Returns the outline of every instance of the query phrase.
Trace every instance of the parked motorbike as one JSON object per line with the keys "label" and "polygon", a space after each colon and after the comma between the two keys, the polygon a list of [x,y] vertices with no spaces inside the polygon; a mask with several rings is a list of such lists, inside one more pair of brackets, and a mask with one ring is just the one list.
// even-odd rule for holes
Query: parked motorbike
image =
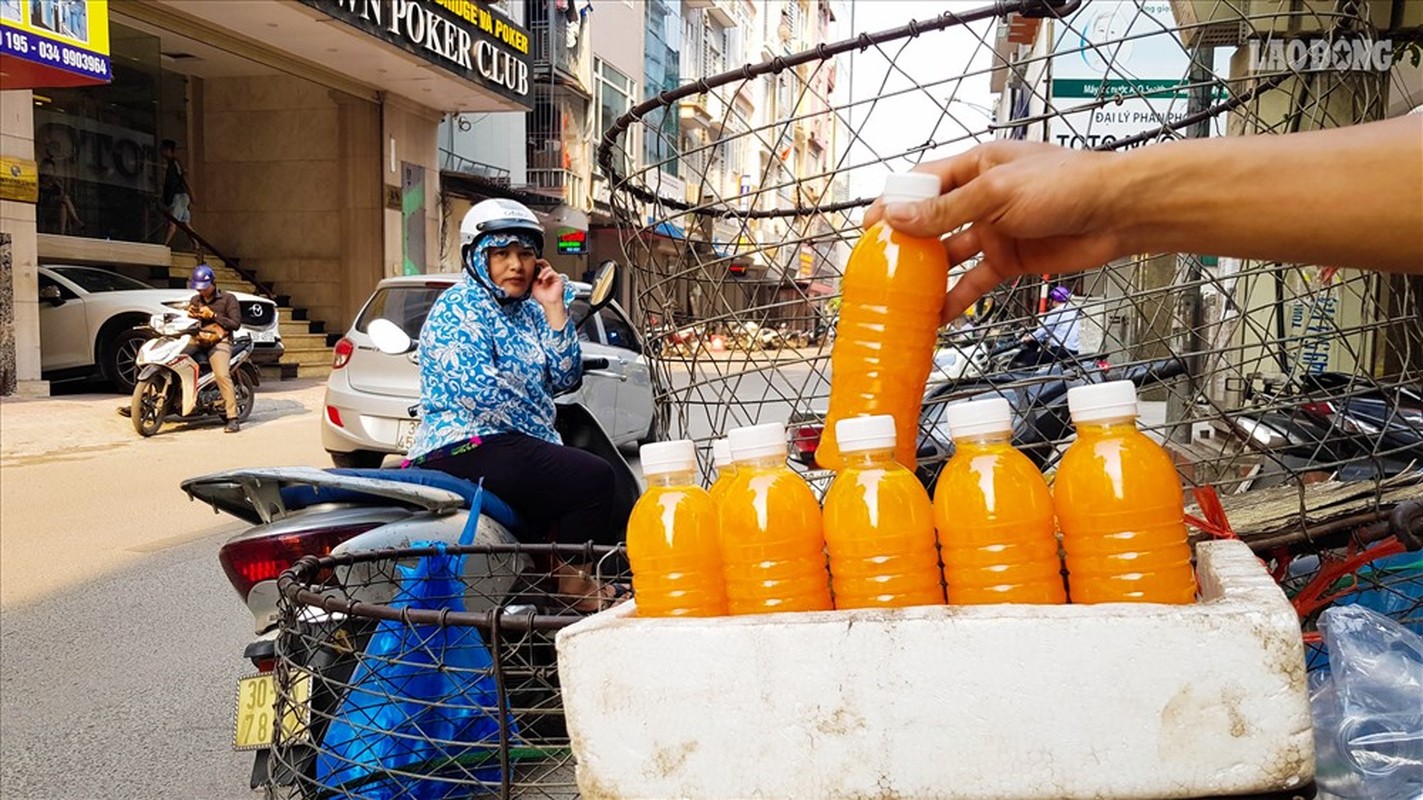
{"label": "parked motorbike", "polygon": [[[464,557],[465,610],[474,612],[518,606],[556,614],[548,595],[531,590],[517,577],[539,565],[509,546],[530,534],[519,514],[497,497],[465,480],[428,469],[325,469],[292,467],[232,470],[185,480],[181,486],[189,495],[253,525],[223,544],[218,556],[226,576],[253,615],[255,637],[242,652],[259,673],[243,679],[238,692],[238,724],[233,746],[255,751],[251,785],[255,789],[267,782],[271,768],[273,676],[278,628],[278,577],[302,557],[409,547],[416,542],[458,543],[463,538],[504,552]],[[607,461],[614,468],[616,518],[625,520],[641,492],[641,483],[592,413],[571,395],[573,388],[556,399],[555,427],[566,445],[587,451]],[[363,580],[360,574],[340,573],[332,577],[350,599],[377,604],[390,602],[393,583]],[[373,341],[382,351],[394,354],[413,351],[415,346],[399,327],[378,318],[367,327]],[[323,676],[350,669],[354,657],[318,648],[303,656],[306,668]],[[595,280],[588,314],[595,313],[613,299],[616,267],[607,265]],[[313,719],[330,719],[341,698],[312,695]],[[607,359],[584,358],[583,371],[607,369]],[[315,626],[339,624],[340,619],[316,614],[309,623]],[[290,784],[293,776],[276,775],[277,783]],[[471,508],[479,497],[477,515]]]}
{"label": "parked motorbike", "polygon": [[[1026,371],[993,373],[970,379],[943,381],[927,386],[921,406],[916,473],[927,489],[933,492],[941,466],[955,452],[945,419],[945,407],[954,402],[999,397],[1007,399],[1013,409],[1015,424],[1012,443],[1042,470],[1050,469],[1061,455],[1060,443],[1070,435],[1072,429],[1067,400],[1068,390],[1074,386],[1127,379],[1140,389],[1161,384],[1186,373],[1186,365],[1179,359],[1161,359],[1119,368],[1104,367],[1095,356],[1084,356],[1082,360],[1071,364],[1056,363]],[[824,415],[811,413],[794,417],[791,432],[792,453],[804,464],[814,466],[814,456],[824,424]]]}
{"label": "parked motorbike", "polygon": [[1226,418],[1220,425],[1247,447],[1261,453],[1281,469],[1264,469],[1252,485],[1259,489],[1283,479],[1286,475],[1313,472],[1331,472],[1340,480],[1376,480],[1423,468],[1423,394],[1405,387],[1382,388],[1366,377],[1334,372],[1306,376],[1277,385],[1269,383],[1250,392],[1246,412]]}
{"label": "parked motorbike", "polygon": [[[226,417],[226,408],[208,360],[208,350],[198,345],[196,339],[202,321],[177,312],[151,316],[147,327],[155,336],[143,345],[136,357],[137,379],[128,410],[135,430],[145,438],[157,434],[167,416],[177,415],[180,420],[189,421],[212,416]],[[242,422],[249,417],[254,405],[256,387],[261,384],[259,370],[249,361],[254,345],[246,332],[239,331],[232,335],[230,367],[238,408],[237,419]]]}

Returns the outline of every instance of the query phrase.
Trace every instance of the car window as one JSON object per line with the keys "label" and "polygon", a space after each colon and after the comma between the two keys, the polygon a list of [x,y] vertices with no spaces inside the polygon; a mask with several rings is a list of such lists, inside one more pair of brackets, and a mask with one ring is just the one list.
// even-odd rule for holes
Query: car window
{"label": "car window", "polygon": [[48,287],[54,287],[58,289],[62,299],[68,300],[77,299],[77,295],[66,287],[48,276],[41,274],[38,277],[38,286],[41,290]]}
{"label": "car window", "polygon": [[589,314],[589,305],[587,301],[580,299],[575,299],[571,305],[569,312],[571,318],[576,319],[582,318],[583,322],[579,325],[578,334],[580,341],[584,342],[603,343],[593,316]]}
{"label": "car window", "polygon": [[139,280],[105,270],[83,267],[50,267],[54,272],[78,285],[87,292],[99,292],[145,290],[156,288]]}
{"label": "car window", "polygon": [[640,352],[638,341],[631,325],[621,314],[610,307],[605,307],[600,313],[606,341],[608,345],[630,350],[634,352]]}
{"label": "car window", "polygon": [[357,320],[354,327],[357,331],[366,332],[368,324],[375,319],[384,318],[396,324],[412,339],[418,339],[425,320],[436,298],[453,284],[432,281],[424,284],[388,286],[378,289]]}

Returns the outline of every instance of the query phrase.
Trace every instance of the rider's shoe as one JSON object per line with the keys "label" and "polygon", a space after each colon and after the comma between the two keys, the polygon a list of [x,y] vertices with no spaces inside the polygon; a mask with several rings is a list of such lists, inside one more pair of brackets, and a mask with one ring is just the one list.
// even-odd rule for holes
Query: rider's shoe
{"label": "rider's shoe", "polygon": [[235,419],[229,419],[226,423],[224,430],[225,433],[235,433],[240,431],[240,423]]}

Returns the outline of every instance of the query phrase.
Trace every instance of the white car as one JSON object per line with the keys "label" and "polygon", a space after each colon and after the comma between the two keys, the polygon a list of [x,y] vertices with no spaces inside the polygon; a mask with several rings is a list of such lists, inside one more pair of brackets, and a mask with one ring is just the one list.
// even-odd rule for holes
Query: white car
{"label": "white car", "polygon": [[[370,322],[381,317],[401,327],[412,340],[417,340],[429,310],[440,293],[463,278],[460,274],[427,274],[383,279],[358,315],[352,327],[336,345],[324,403],[322,442],[337,467],[378,467],[387,454],[405,454],[414,437],[417,424],[408,411],[419,401],[418,351],[400,355],[380,353],[365,331]],[[649,440],[654,432],[654,408],[650,369],[640,341],[626,315],[616,304],[610,304],[581,323],[579,332],[584,358],[606,358],[608,369],[585,371],[582,387],[559,400],[577,399],[591,411],[616,445],[622,446]],[[570,315],[576,320],[587,313],[588,284],[571,282],[577,293]]]}
{"label": "white car", "polygon": [[[44,378],[55,381],[89,377],[97,371],[123,393],[132,393],[135,377],[134,360],[139,349],[152,334],[143,327],[153,315],[185,309],[195,292],[187,289],[162,289],[102,268],[65,265],[47,265],[38,268],[41,365]],[[285,352],[280,334],[277,305],[273,301],[251,294],[234,292],[242,312],[242,329],[249,333],[255,346],[252,358],[254,364],[276,363]]]}

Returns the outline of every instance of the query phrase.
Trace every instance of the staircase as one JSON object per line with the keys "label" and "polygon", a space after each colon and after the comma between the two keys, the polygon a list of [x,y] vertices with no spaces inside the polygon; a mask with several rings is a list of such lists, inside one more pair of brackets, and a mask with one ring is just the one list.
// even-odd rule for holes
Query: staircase
{"label": "staircase", "polygon": [[[263,379],[323,378],[329,375],[332,356],[324,321],[308,319],[307,309],[292,306],[290,296],[275,294],[279,310],[279,327],[285,350],[279,363],[261,366]],[[199,259],[195,254],[175,251],[171,255],[170,267],[151,267],[150,278],[155,285],[167,285],[174,288],[184,288]],[[209,255],[201,260],[213,269],[219,289],[262,295],[257,287],[222,262],[220,258]]]}

